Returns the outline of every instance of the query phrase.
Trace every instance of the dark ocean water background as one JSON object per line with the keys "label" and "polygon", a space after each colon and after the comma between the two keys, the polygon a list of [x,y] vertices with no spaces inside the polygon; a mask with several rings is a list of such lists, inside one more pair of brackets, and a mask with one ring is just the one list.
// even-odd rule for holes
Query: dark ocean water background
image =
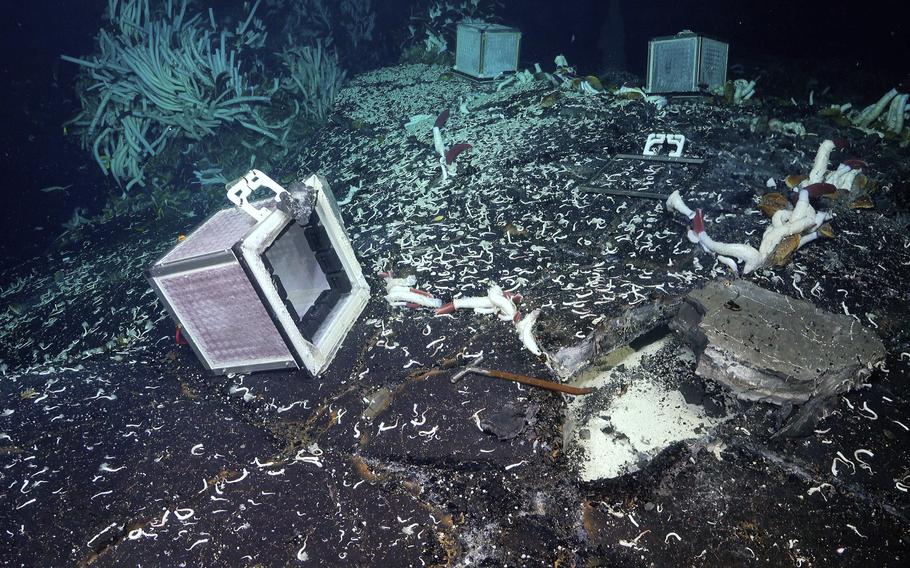
{"label": "dark ocean water background", "polygon": [[[102,206],[114,184],[95,167],[91,155],[81,150],[71,133],[65,135],[62,123],[75,114],[79,107],[74,88],[77,67],[59,60],[60,54],[81,55],[92,53],[106,1],[38,1],[7,4],[0,34],[3,47],[0,63],[2,129],[0,133],[0,162],[3,174],[2,202],[0,206],[0,260],[5,266],[42,253],[62,232],[61,226],[78,206],[95,213]],[[659,0],[650,2],[622,1],[625,69],[643,77],[648,38],[690,29],[731,42],[731,62],[762,67],[791,65],[794,80],[805,82],[817,73],[820,84],[867,93],[872,99],[894,85],[906,92],[908,72],[908,24],[900,2],[802,2],[775,0],[760,2]],[[561,52],[583,72],[600,73],[605,65],[599,46],[609,9],[609,1],[559,0],[506,0],[500,12],[504,21],[523,30],[522,54],[523,64],[548,63]],[[393,32],[407,23],[409,3],[402,0],[376,1],[379,63],[392,65],[398,58]],[[41,193],[40,188],[73,184],[66,192]],[[241,2],[233,1],[214,3],[220,11]]]}

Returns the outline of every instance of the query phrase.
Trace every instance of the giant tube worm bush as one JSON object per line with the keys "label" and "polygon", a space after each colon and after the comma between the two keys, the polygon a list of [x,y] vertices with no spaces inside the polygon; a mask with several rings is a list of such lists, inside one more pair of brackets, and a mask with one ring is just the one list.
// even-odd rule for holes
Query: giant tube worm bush
{"label": "giant tube worm bush", "polygon": [[99,166],[127,188],[145,184],[144,166],[147,159],[161,152],[169,142],[181,137],[197,142],[225,124],[237,125],[266,138],[277,140],[276,126],[268,124],[260,115],[260,108],[269,102],[278,87],[277,80],[270,84],[256,84],[251,80],[247,52],[262,47],[266,36],[263,22],[255,17],[256,2],[245,19],[232,30],[218,30],[213,11],[209,10],[208,17],[187,15],[187,2],[167,1],[161,10],[151,10],[148,0],[109,0],[107,14],[108,26],[98,34],[98,52],[87,58],[62,57],[82,67],[79,96],[83,111],[70,122],[75,125],[85,149],[91,149]]}
{"label": "giant tube worm bush", "polygon": [[324,49],[318,41],[314,46],[305,46],[301,48],[290,48],[281,55],[291,75],[284,82],[288,90],[297,94],[302,102],[305,115],[323,121],[331,110],[335,98],[343,85],[346,75],[339,65],[337,55]]}

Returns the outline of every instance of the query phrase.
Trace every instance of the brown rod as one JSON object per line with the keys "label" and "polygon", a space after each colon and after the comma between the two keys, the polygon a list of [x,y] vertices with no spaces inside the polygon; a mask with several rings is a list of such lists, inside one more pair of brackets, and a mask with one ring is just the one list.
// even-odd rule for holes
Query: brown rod
{"label": "brown rod", "polygon": [[574,395],[586,395],[596,390],[590,387],[580,388],[559,383],[503,371],[489,370],[475,367],[470,369],[471,372],[497,378],[516,382],[541,388],[548,390]]}

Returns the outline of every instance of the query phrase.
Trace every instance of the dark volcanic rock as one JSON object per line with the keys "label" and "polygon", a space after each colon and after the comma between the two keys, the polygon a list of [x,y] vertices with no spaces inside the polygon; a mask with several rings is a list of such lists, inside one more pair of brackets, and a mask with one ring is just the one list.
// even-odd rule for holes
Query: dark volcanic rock
{"label": "dark volcanic rock", "polygon": [[797,300],[761,288],[749,282],[740,280],[729,284],[713,282],[689,294],[671,326],[685,338],[698,356],[697,374],[727,385],[739,398],[779,403],[802,403],[814,396],[824,397],[849,390],[868,376],[873,365],[884,358],[885,350],[881,340],[851,317],[822,311],[809,302]]}

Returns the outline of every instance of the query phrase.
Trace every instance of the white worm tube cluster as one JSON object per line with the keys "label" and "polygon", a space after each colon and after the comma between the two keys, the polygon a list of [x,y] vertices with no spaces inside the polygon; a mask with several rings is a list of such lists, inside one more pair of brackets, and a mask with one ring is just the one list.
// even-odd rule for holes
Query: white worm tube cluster
{"label": "white worm tube cluster", "polygon": [[[673,192],[666,202],[667,211],[675,211],[693,220],[695,228],[687,230],[687,237],[690,242],[700,244],[703,249],[716,255],[719,261],[738,275],[738,269],[734,258],[743,263],[743,274],[748,274],[761,267],[765,266],[775,249],[785,237],[810,231],[816,233],[821,225],[832,217],[829,213],[815,211],[810,203],[808,191],[800,189],[800,196],[794,209],[777,211],[772,218],[772,225],[765,230],[759,249],[744,243],[728,243],[713,240],[706,232],[700,212],[694,212],[686,205],[677,191]],[[827,140],[820,149],[816,165],[826,168],[830,149],[826,149]],[[819,236],[815,234],[806,242],[810,242]]]}

